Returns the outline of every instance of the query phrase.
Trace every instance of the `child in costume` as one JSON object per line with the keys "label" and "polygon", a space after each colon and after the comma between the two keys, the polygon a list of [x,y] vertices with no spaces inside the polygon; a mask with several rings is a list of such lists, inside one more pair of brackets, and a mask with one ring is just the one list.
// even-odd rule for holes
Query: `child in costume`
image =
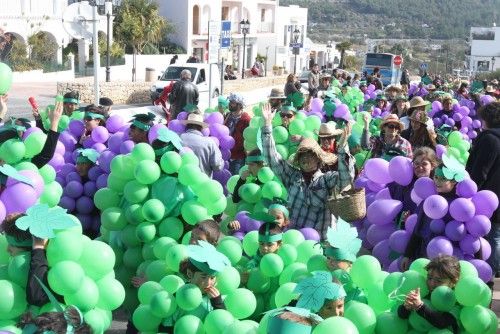
{"label": "child in costume", "polygon": [[149,131],[154,124],[155,116],[153,113],[149,112],[148,114],[137,114],[133,116],[132,123],[130,126],[129,135],[130,139],[136,144],[141,143],[148,143],[148,135]]}
{"label": "child in costume", "polygon": [[275,218],[276,223],[283,229],[286,229],[287,227],[290,223],[289,215],[289,211],[286,207],[287,202],[280,198],[274,198],[272,204],[269,205],[268,209],[268,213]]}
{"label": "child in costume", "polygon": [[82,180],[88,180],[88,173],[91,168],[96,165],[98,159],[100,155],[100,153],[94,149],[78,149],[77,152],[78,153],[76,161],[76,170],[78,174],[82,177]]}
{"label": "child in costume", "polygon": [[264,165],[264,158],[261,153],[260,149],[255,149],[249,152],[245,160],[247,167],[247,169],[242,172],[236,184],[232,195],[232,199],[234,203],[238,203],[241,201],[241,197],[239,195],[239,189],[246,183],[252,182],[261,185],[261,183],[258,179],[258,174],[260,170]]}
{"label": "child in costume", "polygon": [[308,334],[312,333],[313,327],[324,320],[317,315],[306,309],[295,307],[284,307],[267,312],[269,315],[269,319],[266,331],[267,334]]}
{"label": "child in costume", "polygon": [[[458,323],[454,316],[450,313],[433,310],[423,303],[420,293],[420,287],[406,295],[405,300],[403,305],[399,306],[398,311],[398,316],[403,319],[408,319],[411,313],[415,312],[426,320],[435,327],[441,329],[451,328],[453,333],[459,333]],[[430,261],[425,268],[427,271],[427,286],[430,293],[439,286],[446,286],[454,288],[460,277],[460,264],[457,258],[445,255],[439,256]]]}
{"label": "child in costume", "polygon": [[259,213],[249,216],[253,219],[258,220],[263,222],[258,231],[259,248],[255,256],[247,263],[246,268],[248,270],[258,267],[260,265],[260,261],[264,255],[272,253],[277,253],[281,246],[282,242],[283,232],[281,227],[277,223],[275,217],[265,213]]}
{"label": "child in costume", "polygon": [[[344,288],[339,284],[333,282],[333,277],[331,273],[326,271],[313,271],[312,276],[304,279],[298,283],[294,290],[294,293],[300,293],[296,306],[302,308],[307,309],[325,319],[336,316],[344,316],[344,302],[346,295]],[[321,294],[317,292],[321,290]]]}
{"label": "child in costume", "polygon": [[156,158],[156,162],[159,163],[163,154],[170,151],[179,152],[182,148],[182,141],[178,134],[166,128],[160,128],[158,132],[157,138],[150,144],[154,150]]}
{"label": "child in costume", "polygon": [[196,245],[199,240],[204,241],[216,247],[218,243],[222,236],[219,225],[217,222],[211,219],[207,219],[202,221],[195,225],[195,226],[191,232],[191,236],[189,244]]}

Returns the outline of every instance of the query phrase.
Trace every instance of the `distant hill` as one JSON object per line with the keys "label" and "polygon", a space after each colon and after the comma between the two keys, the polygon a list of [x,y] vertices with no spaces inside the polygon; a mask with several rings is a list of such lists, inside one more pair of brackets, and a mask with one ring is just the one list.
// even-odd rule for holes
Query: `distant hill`
{"label": "distant hill", "polygon": [[308,32],[311,37],[317,40],[324,41],[337,37],[344,39],[363,39],[365,34],[371,39],[384,38],[420,38],[441,39],[468,38],[470,26],[492,26],[496,18],[496,11],[500,12],[500,0],[280,0],[280,5],[298,5],[309,8],[308,19],[309,23]]}

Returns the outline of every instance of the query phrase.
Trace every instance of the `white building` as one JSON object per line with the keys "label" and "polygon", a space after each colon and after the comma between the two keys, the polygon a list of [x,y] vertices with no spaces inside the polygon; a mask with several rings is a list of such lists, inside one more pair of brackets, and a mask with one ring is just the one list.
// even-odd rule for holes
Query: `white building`
{"label": "white building", "polygon": [[[221,57],[225,59],[225,64],[233,64],[240,74],[243,64],[243,48],[246,47],[244,69],[251,68],[258,53],[267,58],[266,66],[268,71],[275,65],[283,67],[290,71],[293,65],[293,58],[289,44],[292,38],[292,33],[297,27],[301,32],[300,41],[302,44],[306,37],[307,17],[307,9],[295,6],[291,7],[278,7],[278,0],[157,0],[160,7],[160,14],[165,17],[173,25],[175,30],[170,40],[184,48],[188,54],[193,54],[203,61],[207,61],[208,49],[208,27],[209,21],[230,21],[232,42],[230,49],[221,51]],[[240,22],[247,20],[250,24],[250,29],[245,38],[240,29]],[[296,68],[301,68],[304,63],[304,50],[297,60],[302,59]]]}
{"label": "white building", "polygon": [[470,42],[469,69],[473,72],[493,71],[500,68],[500,27],[494,27],[496,26],[488,28],[480,27],[472,27],[470,34]]}

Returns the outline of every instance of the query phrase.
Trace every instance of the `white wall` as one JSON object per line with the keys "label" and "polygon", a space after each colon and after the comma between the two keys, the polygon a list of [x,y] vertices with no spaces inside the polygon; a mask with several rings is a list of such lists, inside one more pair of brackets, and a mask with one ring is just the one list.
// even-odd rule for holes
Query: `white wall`
{"label": "white wall", "polygon": [[[292,31],[288,31],[287,29],[289,25],[296,26],[301,32],[303,37],[302,41],[305,48],[302,48],[299,55],[297,55],[297,70],[298,74],[303,68],[308,66],[308,60],[309,56],[306,44],[307,34],[307,18],[308,8],[301,8],[297,6],[279,6],[277,10],[276,21],[276,36],[278,48],[286,48],[288,52],[276,55],[276,63],[279,67],[284,65],[289,72],[293,72],[293,63],[295,59],[291,49],[289,48],[289,44],[292,39]],[[286,44],[284,38],[286,32]]]}
{"label": "white wall", "polygon": [[[482,28],[476,27],[472,27],[470,36],[471,48],[471,53],[469,67],[471,70],[476,71],[478,70],[477,65],[478,61],[484,61],[489,62],[488,70],[491,70],[492,66],[492,57],[495,58],[494,66],[494,70],[499,69],[500,67],[500,27]],[[475,32],[486,31],[486,30],[493,31],[495,34],[494,40],[479,40],[473,39],[473,35]]]}
{"label": "white wall", "polygon": [[13,72],[13,82],[19,83],[24,82],[47,82],[68,81],[72,81],[75,79],[74,70],[63,71],[57,72],[45,73],[41,70],[33,70],[35,71],[21,72]]}

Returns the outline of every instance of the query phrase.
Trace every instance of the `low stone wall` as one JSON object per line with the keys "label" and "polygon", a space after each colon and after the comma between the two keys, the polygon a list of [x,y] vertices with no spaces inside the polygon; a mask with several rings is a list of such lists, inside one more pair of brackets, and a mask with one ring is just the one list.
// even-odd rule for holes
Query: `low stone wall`
{"label": "low stone wall", "polygon": [[[100,97],[105,96],[111,98],[115,104],[137,104],[150,102],[150,87],[154,84],[151,82],[138,82],[115,81],[111,82],[100,82]],[[269,77],[250,78],[224,81],[224,96],[232,92],[239,92],[250,91],[259,88],[280,85],[284,85],[286,80],[286,76],[267,76]],[[87,80],[79,80],[70,82],[57,82],[57,92],[65,92],[69,90],[75,90],[80,92],[80,99],[82,103],[93,103],[94,97],[93,81]]]}

